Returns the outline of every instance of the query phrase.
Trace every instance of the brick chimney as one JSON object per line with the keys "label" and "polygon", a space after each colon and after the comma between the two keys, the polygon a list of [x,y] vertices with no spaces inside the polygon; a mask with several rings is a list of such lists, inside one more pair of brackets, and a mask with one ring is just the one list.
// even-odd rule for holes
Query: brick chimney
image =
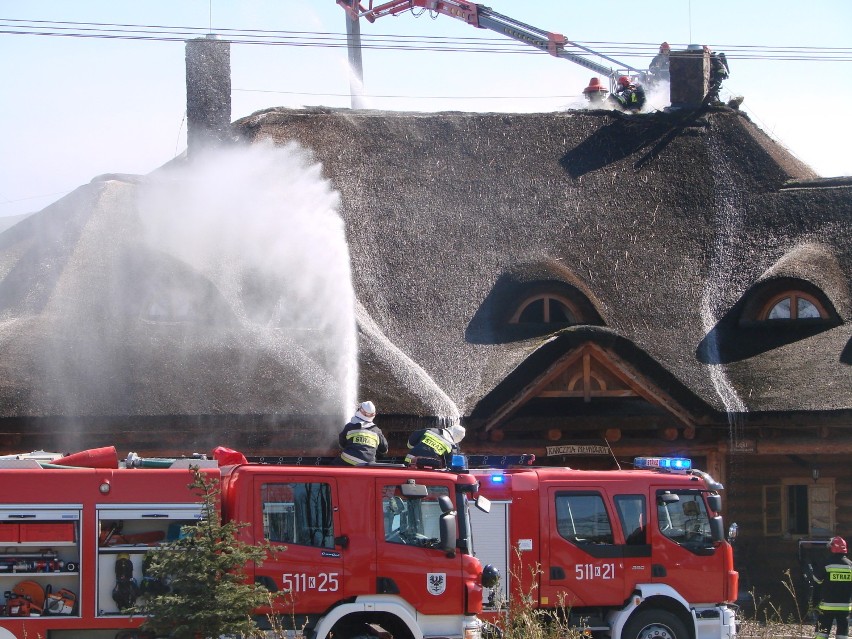
{"label": "brick chimney", "polygon": [[231,97],[230,42],[217,40],[213,34],[205,37],[187,41],[185,51],[186,71],[187,119],[187,155],[191,158],[204,148],[220,146],[228,140],[231,121]]}
{"label": "brick chimney", "polygon": [[709,81],[710,61],[709,56],[700,45],[690,45],[687,50],[676,51],[672,50],[670,54],[670,96],[671,106],[675,108],[697,108],[701,106],[709,88]]}

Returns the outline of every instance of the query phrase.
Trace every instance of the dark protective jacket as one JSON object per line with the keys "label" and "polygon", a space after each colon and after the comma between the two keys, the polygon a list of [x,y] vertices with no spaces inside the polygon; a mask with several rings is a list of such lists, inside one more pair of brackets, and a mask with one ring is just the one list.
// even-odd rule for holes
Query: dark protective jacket
{"label": "dark protective jacket", "polygon": [[388,443],[380,428],[372,422],[363,421],[356,417],[345,425],[339,436],[339,444],[341,449],[340,458],[342,462],[355,466],[365,465],[376,461],[377,455],[385,455],[388,451]]}
{"label": "dark protective jacket", "polygon": [[646,101],[646,97],[645,92],[642,86],[632,84],[625,87],[620,88],[615,94],[611,94],[611,98],[616,101],[618,105],[627,110],[634,111],[639,111],[644,105]]}
{"label": "dark protective jacket", "polygon": [[413,463],[414,458],[427,459],[433,462],[436,467],[449,467],[453,454],[459,453],[459,448],[449,431],[443,428],[428,428],[413,432],[408,439],[407,445],[410,450],[405,460],[407,464]]}
{"label": "dark protective jacket", "polygon": [[847,613],[852,612],[852,574],[852,562],[845,556],[834,554],[826,565],[818,565],[814,570],[814,580],[818,589],[818,610],[828,612],[842,612]]}

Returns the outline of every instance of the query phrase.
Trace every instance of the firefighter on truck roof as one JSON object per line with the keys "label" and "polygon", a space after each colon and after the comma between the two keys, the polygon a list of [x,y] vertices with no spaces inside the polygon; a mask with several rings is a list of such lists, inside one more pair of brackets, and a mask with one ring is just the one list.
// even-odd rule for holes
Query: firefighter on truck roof
{"label": "firefighter on truck roof", "polygon": [[423,429],[413,432],[409,437],[407,445],[410,450],[405,459],[406,465],[411,465],[420,460],[420,464],[425,464],[434,468],[445,468],[450,466],[453,454],[460,453],[459,445],[465,434],[465,428],[459,424],[455,424],[449,428],[431,428]]}
{"label": "firefighter on truck roof", "polygon": [[376,412],[375,405],[370,401],[364,401],[358,407],[354,415],[339,434],[339,445],[341,450],[338,461],[343,465],[362,466],[375,462],[377,456],[385,455],[388,451],[388,443],[380,428],[373,422]]}

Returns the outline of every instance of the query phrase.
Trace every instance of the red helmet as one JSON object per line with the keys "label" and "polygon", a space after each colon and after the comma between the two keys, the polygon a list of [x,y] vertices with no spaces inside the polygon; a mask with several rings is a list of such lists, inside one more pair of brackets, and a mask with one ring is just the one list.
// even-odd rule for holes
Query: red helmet
{"label": "red helmet", "polygon": [[839,536],[835,536],[837,537],[832,538],[828,544],[828,547],[831,553],[842,554],[847,554],[847,545],[845,539]]}
{"label": "red helmet", "polygon": [[622,76],[618,78],[617,82],[620,86],[625,87],[630,85],[631,84],[630,79],[626,76]]}
{"label": "red helmet", "polygon": [[660,53],[669,52],[670,50],[670,46],[667,42],[663,42],[660,46],[659,51]]}

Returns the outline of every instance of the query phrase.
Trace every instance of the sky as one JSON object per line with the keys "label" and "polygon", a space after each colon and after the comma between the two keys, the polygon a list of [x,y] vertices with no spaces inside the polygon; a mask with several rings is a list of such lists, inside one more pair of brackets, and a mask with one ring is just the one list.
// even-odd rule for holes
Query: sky
{"label": "sky", "polygon": [[[344,11],[332,0],[0,0],[0,76],[5,80],[0,109],[0,217],[36,212],[104,173],[148,174],[186,149],[185,39],[210,33],[238,41],[231,46],[232,120],[269,107],[351,107]],[[584,0],[489,0],[487,7],[517,20],[564,36],[631,66],[644,69],[663,40],[676,50],[698,43],[726,53],[732,70],[721,97],[743,96],[742,110],[761,128],[824,177],[852,175],[852,128],[848,124],[852,85],[845,76],[852,68],[852,3],[847,0],[703,0]],[[581,92],[594,73],[570,61],[558,59],[484,29],[477,29],[450,17],[408,13],[362,22],[365,107],[406,111],[551,112],[583,107]],[[68,37],[56,33],[108,35],[112,37]],[[481,49],[477,52],[459,51],[464,46]]]}

